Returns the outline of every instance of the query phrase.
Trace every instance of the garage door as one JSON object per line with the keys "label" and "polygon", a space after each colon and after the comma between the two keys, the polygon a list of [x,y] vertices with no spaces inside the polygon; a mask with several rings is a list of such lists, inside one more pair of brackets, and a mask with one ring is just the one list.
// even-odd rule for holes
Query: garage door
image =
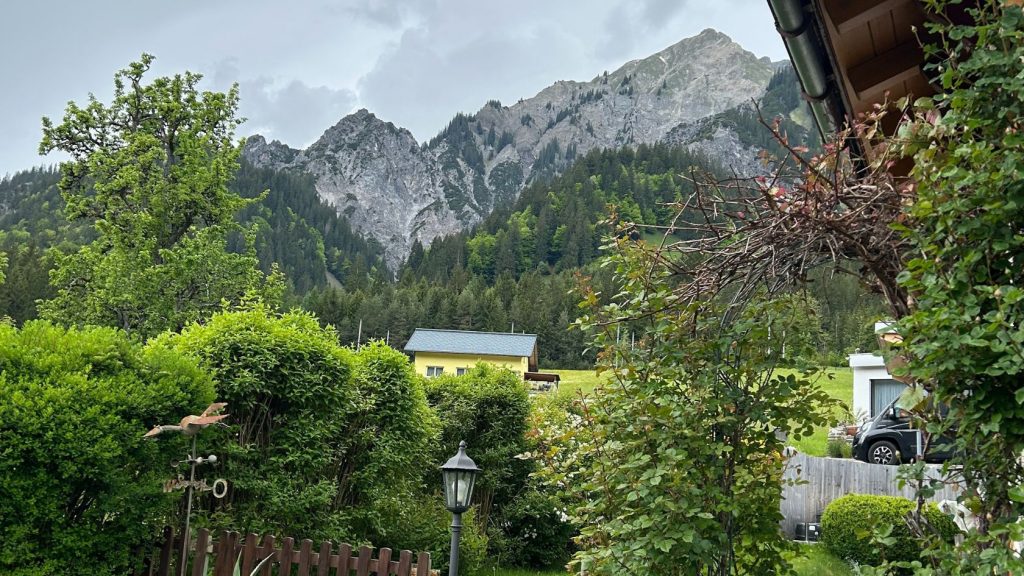
{"label": "garage door", "polygon": [[907,385],[892,379],[876,379],[871,381],[871,416],[872,418],[881,412],[891,403],[899,397]]}

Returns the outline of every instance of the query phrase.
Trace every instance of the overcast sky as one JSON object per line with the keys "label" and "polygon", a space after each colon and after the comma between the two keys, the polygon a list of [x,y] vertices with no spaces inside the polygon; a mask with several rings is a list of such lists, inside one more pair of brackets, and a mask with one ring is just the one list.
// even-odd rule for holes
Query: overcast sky
{"label": "overcast sky", "polygon": [[344,115],[364,106],[385,120],[410,129],[420,141],[430,138],[458,111],[474,112],[493,97],[507,103],[532,95],[557,80],[588,80],[603,71],[651,54],[709,27],[718,29],[755,54],[778,60],[787,57],[764,0],[455,0],[1,0],[0,15],[0,175],[52,161],[37,155],[41,116],[61,117],[66,101],[83,102],[91,91],[104,101],[110,96],[113,73],[146,51],[158,57],[152,74],[171,74],[188,69],[205,74],[209,87],[224,88],[237,81],[241,88],[241,114],[248,118],[239,135],[259,133],[298,148],[307,146]]}

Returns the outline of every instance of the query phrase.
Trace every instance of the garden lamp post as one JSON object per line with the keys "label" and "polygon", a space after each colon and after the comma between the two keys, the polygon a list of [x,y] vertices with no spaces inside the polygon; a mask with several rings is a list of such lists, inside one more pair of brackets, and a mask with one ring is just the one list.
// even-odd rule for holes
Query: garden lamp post
{"label": "garden lamp post", "polygon": [[469,509],[476,476],[480,470],[473,461],[465,453],[466,444],[463,440],[459,446],[459,451],[441,467],[443,479],[446,507],[453,515],[449,570],[449,576],[458,576],[459,544],[461,530],[461,517],[464,512]]}

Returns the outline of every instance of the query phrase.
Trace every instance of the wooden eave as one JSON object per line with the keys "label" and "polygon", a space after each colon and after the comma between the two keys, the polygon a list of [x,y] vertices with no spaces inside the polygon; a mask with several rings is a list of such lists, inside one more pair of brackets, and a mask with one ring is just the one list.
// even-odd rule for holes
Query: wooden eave
{"label": "wooden eave", "polygon": [[[839,92],[846,118],[837,118],[837,125],[843,125],[880,105],[890,105],[903,97],[915,98],[936,93],[923,71],[925,60],[918,34],[923,33],[926,15],[919,0],[810,0],[814,14],[831,63],[834,81]],[[897,114],[890,114],[883,123],[881,132],[890,136],[895,130],[898,120]],[[867,157],[871,156],[872,142],[858,141],[860,151]]]}

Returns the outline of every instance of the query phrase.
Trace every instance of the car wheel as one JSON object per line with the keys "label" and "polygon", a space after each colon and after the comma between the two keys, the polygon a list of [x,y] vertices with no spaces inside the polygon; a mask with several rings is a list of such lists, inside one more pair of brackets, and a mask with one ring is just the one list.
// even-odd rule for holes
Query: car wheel
{"label": "car wheel", "polygon": [[882,440],[871,445],[868,455],[868,461],[872,463],[886,465],[894,465],[899,464],[901,458],[897,446],[891,442]]}

